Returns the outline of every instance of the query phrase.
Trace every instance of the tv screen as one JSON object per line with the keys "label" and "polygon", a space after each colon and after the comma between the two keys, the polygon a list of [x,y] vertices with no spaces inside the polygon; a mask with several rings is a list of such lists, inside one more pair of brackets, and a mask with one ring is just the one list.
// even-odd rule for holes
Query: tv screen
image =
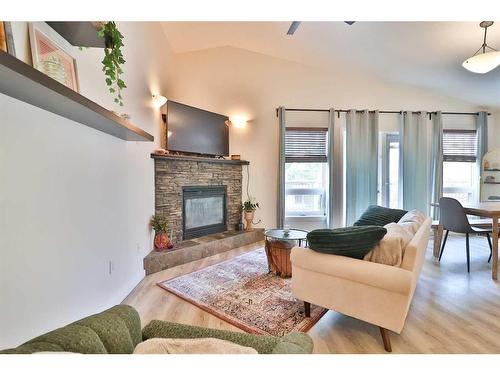
{"label": "tv screen", "polygon": [[167,104],[166,124],[167,128],[167,150],[173,151],[217,156],[225,156],[229,155],[229,130],[226,124],[228,117],[226,116],[207,111],[169,100]]}

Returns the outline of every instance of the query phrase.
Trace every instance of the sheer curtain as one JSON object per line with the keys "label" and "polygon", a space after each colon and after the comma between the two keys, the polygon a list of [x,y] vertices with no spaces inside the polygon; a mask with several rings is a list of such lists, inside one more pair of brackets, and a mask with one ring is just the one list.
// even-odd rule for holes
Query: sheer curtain
{"label": "sheer curtain", "polygon": [[[482,160],[484,156],[488,151],[488,113],[483,111],[479,112],[476,120],[477,140],[477,148],[476,163],[477,167],[478,175],[481,176],[482,170]],[[479,177],[477,180],[476,189],[477,195],[479,202],[481,199],[480,195],[481,189],[481,182]]]}
{"label": "sheer curtain", "polygon": [[431,160],[432,147],[431,140],[431,127],[428,125],[426,112],[410,112],[406,111],[401,114],[400,123],[400,186],[400,197],[402,197],[402,208],[408,210],[417,209],[423,213],[429,214],[430,210],[430,202],[432,193]]}
{"label": "sheer curtain", "polygon": [[278,180],[277,193],[277,228],[283,228],[284,224],[285,212],[285,134],[286,130],[285,115],[286,111],[285,107],[279,107],[278,112],[279,138]]}
{"label": "sheer curtain", "polygon": [[[441,110],[439,111],[433,116],[432,133],[431,140],[432,138],[431,169],[431,202],[437,203],[443,195],[443,123]],[[434,220],[439,219],[439,209],[433,208],[432,211],[432,216]]]}
{"label": "sheer curtain", "polygon": [[333,182],[334,170],[335,172],[334,163],[334,159],[333,157],[335,149],[334,144],[335,118],[335,112],[333,108],[330,108],[329,112],[328,131],[328,148],[327,152],[328,158],[328,171],[329,176],[328,193],[327,199],[328,207],[327,228],[333,228],[334,218],[334,206],[333,201],[334,193]]}
{"label": "sheer curtain", "polygon": [[378,111],[370,112],[366,110],[362,111],[351,110],[347,113],[346,120],[346,220],[347,225],[351,225],[364,211],[369,205],[377,203],[378,177],[378,127],[379,115]]}

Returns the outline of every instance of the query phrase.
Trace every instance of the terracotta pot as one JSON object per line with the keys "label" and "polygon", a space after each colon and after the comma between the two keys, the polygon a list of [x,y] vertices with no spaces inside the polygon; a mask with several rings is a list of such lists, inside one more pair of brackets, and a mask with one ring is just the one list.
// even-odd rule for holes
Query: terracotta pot
{"label": "terracotta pot", "polygon": [[249,231],[250,230],[252,229],[252,224],[254,217],[255,210],[250,210],[248,211],[244,211],[244,218],[246,222],[246,226],[245,230]]}
{"label": "terracotta pot", "polygon": [[159,251],[167,249],[170,243],[170,240],[167,234],[163,232],[157,232],[159,233],[155,233],[154,242],[154,248]]}

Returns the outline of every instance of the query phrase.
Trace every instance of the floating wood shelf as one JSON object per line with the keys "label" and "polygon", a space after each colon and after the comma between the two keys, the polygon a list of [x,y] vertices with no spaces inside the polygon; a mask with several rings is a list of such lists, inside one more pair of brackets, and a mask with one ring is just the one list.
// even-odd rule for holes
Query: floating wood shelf
{"label": "floating wood shelf", "polygon": [[192,161],[201,162],[222,163],[229,164],[244,165],[248,165],[250,161],[242,160],[219,159],[217,158],[203,157],[183,155],[167,155],[151,154],[151,158],[155,159],[172,160],[177,160]]}
{"label": "floating wood shelf", "polygon": [[105,47],[105,43],[104,39],[98,36],[98,22],[79,22],[75,21],[65,22],[61,22],[47,21],[46,23],[71,44],[78,47],[92,47],[103,48]]}
{"label": "floating wood shelf", "polygon": [[153,141],[154,137],[150,134],[128,122],[101,106],[14,57],[0,50],[0,92],[6,95],[69,119],[127,141]]}
{"label": "floating wood shelf", "polygon": [[500,184],[500,182],[482,182],[485,184]]}
{"label": "floating wood shelf", "polygon": [[487,168],[489,169],[484,169],[484,171],[499,172],[500,172],[500,169],[492,168]]}

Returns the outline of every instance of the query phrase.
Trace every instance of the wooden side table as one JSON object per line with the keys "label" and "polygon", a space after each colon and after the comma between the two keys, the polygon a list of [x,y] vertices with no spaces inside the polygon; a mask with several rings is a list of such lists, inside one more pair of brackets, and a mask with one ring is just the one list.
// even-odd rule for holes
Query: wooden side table
{"label": "wooden side table", "polygon": [[300,247],[305,240],[308,232],[294,229],[287,232],[281,229],[273,229],[265,232],[266,239],[265,244],[265,249],[267,257],[269,270],[270,271],[283,278],[292,277],[292,268],[290,258],[291,249],[295,246],[295,242],[297,241]]}
{"label": "wooden side table", "polygon": [[269,271],[274,273],[279,276],[283,278],[291,277],[292,271],[291,267],[290,254],[293,245],[288,242],[277,240],[266,240],[265,247],[267,257],[268,261]]}

